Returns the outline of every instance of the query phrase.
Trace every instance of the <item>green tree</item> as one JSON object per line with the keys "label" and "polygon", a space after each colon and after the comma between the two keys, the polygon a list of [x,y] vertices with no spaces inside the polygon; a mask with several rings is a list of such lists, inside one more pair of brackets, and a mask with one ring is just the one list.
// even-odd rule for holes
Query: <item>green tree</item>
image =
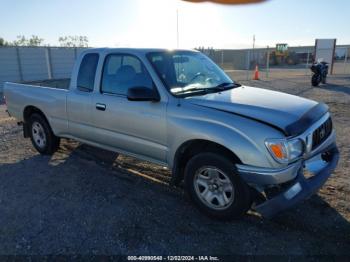
{"label": "green tree", "polygon": [[6,41],[2,38],[0,36],[0,46],[6,46],[7,45]]}
{"label": "green tree", "polygon": [[64,37],[59,37],[58,41],[59,41],[61,47],[88,47],[88,37],[84,36],[62,36]]}

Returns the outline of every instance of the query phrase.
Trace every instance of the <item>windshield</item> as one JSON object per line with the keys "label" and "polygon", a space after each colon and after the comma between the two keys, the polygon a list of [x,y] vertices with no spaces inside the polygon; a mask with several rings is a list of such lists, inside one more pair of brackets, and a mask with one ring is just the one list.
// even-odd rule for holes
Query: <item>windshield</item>
{"label": "windshield", "polygon": [[176,96],[186,96],[211,92],[215,92],[235,87],[236,85],[215,63],[206,56],[199,52],[187,51],[166,51],[162,52],[153,52],[148,54],[147,57],[166,86],[171,93]]}

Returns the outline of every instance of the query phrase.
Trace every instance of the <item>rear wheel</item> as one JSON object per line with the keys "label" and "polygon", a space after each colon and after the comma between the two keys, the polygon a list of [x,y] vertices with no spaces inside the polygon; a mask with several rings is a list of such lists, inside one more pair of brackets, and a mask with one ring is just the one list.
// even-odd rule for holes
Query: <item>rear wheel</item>
{"label": "rear wheel", "polygon": [[54,135],[49,125],[46,120],[42,115],[38,114],[34,114],[29,118],[29,123],[30,137],[33,145],[39,153],[46,155],[50,155],[54,153],[58,149],[60,141],[60,139]]}
{"label": "rear wheel", "polygon": [[249,187],[244,183],[236,173],[234,164],[230,160],[215,153],[202,153],[193,157],[188,163],[185,169],[185,183],[186,189],[190,197],[199,209],[209,216],[220,219],[231,219],[236,218],[247,212],[251,205],[251,199]]}

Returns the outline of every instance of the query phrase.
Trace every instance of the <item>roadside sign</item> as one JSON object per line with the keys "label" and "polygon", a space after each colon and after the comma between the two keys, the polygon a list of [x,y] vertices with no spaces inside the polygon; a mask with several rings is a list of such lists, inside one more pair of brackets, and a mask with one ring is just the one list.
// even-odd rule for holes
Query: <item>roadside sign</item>
{"label": "roadside sign", "polygon": [[329,63],[330,69],[330,74],[333,74],[333,70],[334,56],[336,44],[336,39],[316,39],[315,44],[315,61],[322,60],[328,63]]}

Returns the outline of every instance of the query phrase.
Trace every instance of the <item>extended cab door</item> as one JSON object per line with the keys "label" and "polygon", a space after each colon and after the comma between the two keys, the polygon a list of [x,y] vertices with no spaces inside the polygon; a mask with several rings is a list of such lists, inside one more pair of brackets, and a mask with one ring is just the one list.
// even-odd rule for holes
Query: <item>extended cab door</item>
{"label": "extended cab door", "polygon": [[92,128],[92,104],[94,85],[95,83],[96,71],[99,59],[99,54],[95,53],[86,53],[82,58],[80,62],[79,67],[74,69],[73,74],[77,78],[71,80],[70,92],[68,93],[67,100],[68,125],[69,135],[78,138],[86,140],[91,140],[93,135]]}
{"label": "extended cab door", "polygon": [[167,150],[166,143],[166,101],[153,102],[129,101],[126,96],[128,88],[133,87],[145,87],[157,90],[149,73],[139,58],[133,55],[125,54],[110,54],[105,59],[102,72],[99,92],[94,92],[93,102],[94,106],[93,115],[93,123],[95,127],[95,138],[99,143],[116,148],[122,151],[157,162],[165,163]]}

